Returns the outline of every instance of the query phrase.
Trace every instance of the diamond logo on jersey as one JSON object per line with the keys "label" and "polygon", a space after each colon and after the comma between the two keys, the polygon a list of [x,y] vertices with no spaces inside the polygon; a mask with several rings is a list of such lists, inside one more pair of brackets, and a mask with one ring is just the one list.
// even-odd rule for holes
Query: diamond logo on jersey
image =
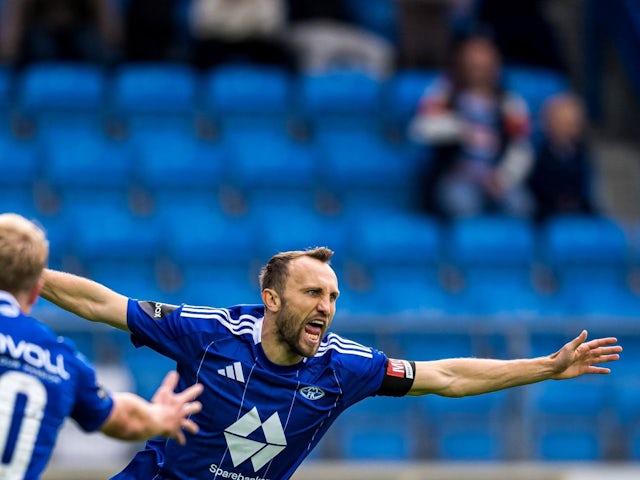
{"label": "diamond logo on jersey", "polygon": [[241,383],[245,383],[242,367],[240,362],[236,362],[231,365],[228,365],[224,368],[218,370],[217,373],[222,376],[235,380]]}
{"label": "diamond logo on jersey", "polygon": [[[279,416],[277,412],[270,416],[266,421],[262,422],[256,407],[254,407],[234,423],[225,429],[224,435],[229,449],[234,468],[250,458],[255,472],[265,465],[286,448],[287,443]],[[265,443],[247,438],[259,428],[263,429]]]}

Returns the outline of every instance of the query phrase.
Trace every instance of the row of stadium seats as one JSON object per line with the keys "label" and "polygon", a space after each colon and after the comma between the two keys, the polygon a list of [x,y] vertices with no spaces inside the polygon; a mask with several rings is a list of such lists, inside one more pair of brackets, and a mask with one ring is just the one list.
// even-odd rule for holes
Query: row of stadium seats
{"label": "row of stadium seats", "polygon": [[263,131],[244,131],[221,142],[204,141],[182,131],[153,130],[128,141],[110,141],[101,132],[91,129],[70,128],[32,140],[20,140],[0,134],[0,169],[12,172],[0,179],[0,185],[9,188],[18,186],[29,187],[39,180],[63,195],[86,192],[121,190],[118,195],[134,185],[148,190],[177,189],[183,191],[193,189],[216,189],[223,185],[231,186],[246,196],[264,195],[266,189],[271,197],[276,191],[295,202],[295,196],[308,198],[316,190],[326,190],[346,199],[355,195],[368,194],[367,201],[377,200],[406,207],[415,203],[416,177],[422,165],[416,150],[404,144],[392,144],[369,132],[341,132],[327,133],[310,142],[298,142],[287,136]]}
{"label": "row of stadium seats", "polygon": [[[305,74],[294,77],[276,68],[236,65],[224,66],[201,75],[182,64],[127,64],[110,73],[94,65],[62,64],[35,64],[18,76],[0,68],[0,112],[4,111],[7,119],[10,111],[45,128],[62,123],[101,123],[105,117],[120,117],[133,130],[152,126],[182,123],[190,127],[196,114],[207,116],[226,130],[256,125],[274,130],[286,128],[287,121],[291,116],[310,123],[317,128],[374,127],[385,125],[403,126],[413,113],[421,95],[437,76],[436,71],[400,71],[388,80],[382,81],[360,72],[345,70],[319,74]],[[568,88],[567,80],[556,73],[528,67],[512,67],[504,69],[504,86],[523,95],[536,119],[544,99]]]}
{"label": "row of stadium seats", "polygon": [[327,244],[337,252],[333,264],[340,277],[343,294],[339,304],[342,311],[354,314],[399,314],[437,317],[446,315],[533,319],[552,316],[583,315],[633,320],[640,315],[640,299],[636,290],[640,253],[640,229],[628,233],[619,225],[607,218],[570,216],[555,218],[539,228],[524,220],[505,217],[482,217],[459,220],[447,226],[421,214],[389,208],[362,207],[335,215],[324,215],[298,204],[270,203],[255,204],[246,215],[232,216],[215,207],[212,198],[199,196],[185,197],[170,191],[150,216],[134,215],[125,204],[109,198],[107,203],[93,199],[72,203],[56,216],[39,216],[52,242],[52,266],[85,273],[129,295],[168,301],[225,305],[259,300],[256,282],[258,267],[277,251]]}

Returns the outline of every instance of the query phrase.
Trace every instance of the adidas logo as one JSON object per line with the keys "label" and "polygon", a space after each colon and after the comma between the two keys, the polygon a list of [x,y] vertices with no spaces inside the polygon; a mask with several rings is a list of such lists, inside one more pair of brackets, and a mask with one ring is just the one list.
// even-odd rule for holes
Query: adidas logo
{"label": "adidas logo", "polygon": [[[231,456],[234,467],[250,458],[255,472],[265,465],[286,448],[287,442],[279,416],[277,412],[273,413],[265,422],[261,421],[257,408],[254,407],[234,423],[225,429],[224,434]],[[246,438],[259,428],[262,428],[265,442],[258,441]]]}
{"label": "adidas logo", "polygon": [[218,370],[218,374],[224,377],[226,377],[237,381],[243,383],[245,382],[241,364],[240,362],[236,362],[231,365],[228,365],[224,368]]}

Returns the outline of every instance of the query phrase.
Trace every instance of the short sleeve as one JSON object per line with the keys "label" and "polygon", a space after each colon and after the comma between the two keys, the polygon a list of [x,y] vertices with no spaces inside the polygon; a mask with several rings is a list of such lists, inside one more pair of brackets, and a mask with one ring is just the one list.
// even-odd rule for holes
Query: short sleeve
{"label": "short sleeve", "polygon": [[186,334],[189,326],[181,318],[180,314],[182,307],[158,302],[146,301],[141,301],[130,299],[128,304],[127,315],[127,325],[132,334],[132,343],[137,347],[145,345],[150,347],[162,354],[174,359],[180,356],[181,348],[176,341]]}
{"label": "short sleeve", "polygon": [[387,356],[383,353],[374,349],[360,345],[356,343],[333,334],[329,344],[335,345],[336,354],[337,370],[346,407],[375,394],[380,390],[385,373],[385,369],[387,362]]}
{"label": "short sleeve", "polygon": [[75,358],[75,363],[77,368],[75,400],[73,408],[70,415],[84,431],[90,432],[98,430],[104,423],[112,411],[113,405],[113,400],[110,394],[98,384],[94,368],[82,354],[76,353]]}

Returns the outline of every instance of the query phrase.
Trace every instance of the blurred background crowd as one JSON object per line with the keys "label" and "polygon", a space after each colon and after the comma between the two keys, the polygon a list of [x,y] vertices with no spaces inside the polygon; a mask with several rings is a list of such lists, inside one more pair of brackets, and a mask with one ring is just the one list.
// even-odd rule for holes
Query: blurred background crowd
{"label": "blurred background crowd", "polygon": [[[444,402],[428,398],[390,406],[382,398],[362,403],[319,449],[320,458],[616,460],[640,459],[640,354],[640,173],[638,104],[640,92],[640,4],[629,0],[179,0],[0,0],[0,211],[17,211],[41,222],[51,238],[51,266],[87,275],[133,297],[221,306],[258,300],[256,269],[276,251],[323,244],[336,250],[335,264],[342,286],[335,330],[398,357],[429,358],[476,355],[506,357],[548,354],[583,327],[620,338],[626,350],[619,374],[606,381],[591,380],[565,387],[553,383],[477,399]],[[116,382],[130,383],[146,396],[171,364],[151,352],[135,351],[122,336],[89,326],[42,303],[38,314],[69,336]]]}

